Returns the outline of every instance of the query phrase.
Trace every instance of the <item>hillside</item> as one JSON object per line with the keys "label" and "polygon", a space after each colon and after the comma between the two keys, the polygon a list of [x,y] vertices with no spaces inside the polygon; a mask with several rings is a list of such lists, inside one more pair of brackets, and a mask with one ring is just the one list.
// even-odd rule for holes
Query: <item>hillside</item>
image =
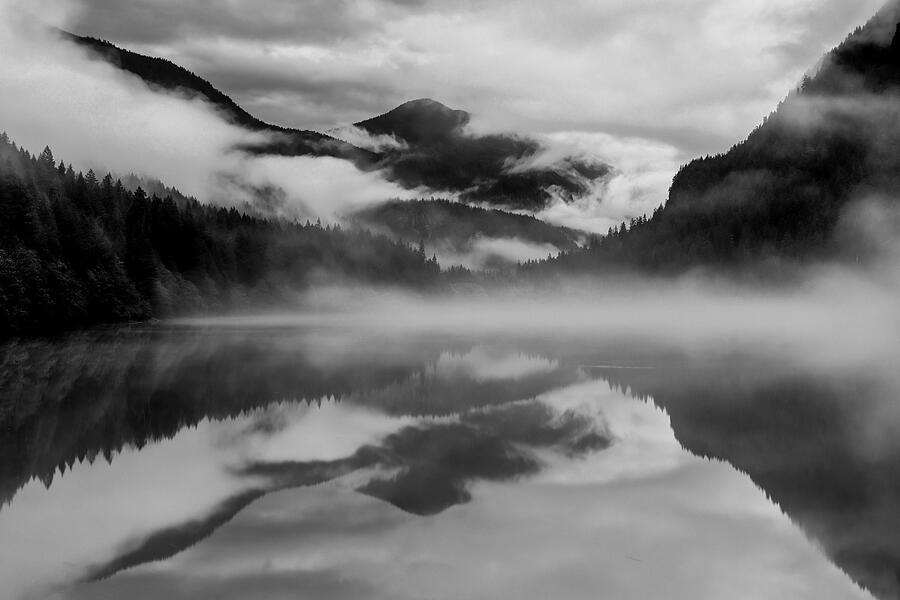
{"label": "hillside", "polygon": [[566,158],[550,166],[536,167],[520,167],[524,163],[540,154],[544,147],[536,140],[522,136],[507,134],[475,135],[465,131],[472,115],[464,111],[452,109],[431,99],[420,99],[408,102],[380,116],[354,124],[370,134],[392,136],[402,143],[399,147],[386,150],[380,164],[397,179],[409,187],[424,186],[434,190],[458,192],[463,200],[519,209],[536,210],[546,205],[553,196],[571,200],[590,192],[595,181],[609,175],[609,165],[573,157]]}
{"label": "hillside", "polygon": [[874,199],[893,203],[900,185],[900,157],[895,150],[900,144],[900,37],[896,34],[900,5],[894,1],[823,59],[822,63],[750,136],[721,155],[700,158],[683,167],[673,180],[667,203],[648,217],[634,220],[629,226],[616,230],[589,250],[560,258],[551,268],[576,271],[634,266],[655,271],[677,271],[696,266],[731,268],[773,258],[802,262],[837,257],[857,258],[864,255],[871,241],[844,235],[843,220],[853,202]]}
{"label": "hillside", "polygon": [[447,200],[433,199],[416,201],[392,201],[355,213],[352,218],[361,225],[405,241],[414,242],[422,241],[427,245],[438,243],[450,244],[455,250],[462,250],[476,238],[513,238],[535,244],[550,244],[561,250],[574,250],[583,234],[573,230],[552,225],[530,216],[520,215],[493,209],[485,209]]}
{"label": "hillside", "polygon": [[463,129],[470,121],[471,115],[465,111],[452,109],[432,99],[420,99],[405,103],[384,114],[353,124],[373,135],[389,135],[414,146],[418,146],[444,143],[449,139],[462,134]]}
{"label": "hillside", "polygon": [[152,87],[204,99],[216,107],[230,122],[252,130],[270,132],[273,136],[264,144],[246,148],[249,152],[290,156],[329,156],[349,160],[362,169],[382,168],[389,179],[409,189],[422,188],[459,193],[463,199],[522,209],[539,210],[553,198],[574,199],[590,192],[595,181],[609,174],[609,165],[576,157],[566,158],[551,166],[536,168],[516,168],[523,162],[538,155],[544,149],[537,140],[515,135],[469,135],[464,131],[471,118],[468,112],[451,109],[432,99],[413,100],[381,115],[357,123],[353,126],[372,135],[391,136],[403,142],[403,147],[376,151],[368,150],[319,132],[286,128],[264,122],[247,112],[230,97],[199,76],[168,60],[143,55],[120,48],[107,41],[60,32],[64,39],[88,49],[101,59],[140,78]]}
{"label": "hillside", "polygon": [[190,97],[199,97],[212,104],[231,122],[251,130],[269,132],[274,136],[264,145],[247,148],[252,152],[292,156],[314,155],[335,157],[349,160],[361,167],[370,167],[377,157],[372,153],[318,132],[281,127],[264,122],[248,113],[231,98],[197,75],[167,60],[138,54],[118,47],[107,41],[60,32],[63,38],[89,50],[119,68],[135,75],[151,86],[167,91],[175,91]]}
{"label": "hillside", "polygon": [[440,279],[440,267],[411,246],[366,231],[311,224],[302,225],[250,217],[235,210],[147,195],[140,186],[132,191],[109,174],[99,180],[93,172],[79,173],[55,160],[49,148],[36,157],[0,134],[0,279],[0,338],[11,335],[50,332],[100,323],[128,321],[193,311],[214,311],[254,304],[261,305],[276,303],[311,284],[330,280],[401,284],[423,287],[434,284]]}

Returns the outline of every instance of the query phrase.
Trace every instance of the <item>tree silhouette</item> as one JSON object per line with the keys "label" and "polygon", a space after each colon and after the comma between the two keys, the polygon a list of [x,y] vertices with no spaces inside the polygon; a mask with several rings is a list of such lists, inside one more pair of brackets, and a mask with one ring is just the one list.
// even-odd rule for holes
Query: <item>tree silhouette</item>
{"label": "tree silhouette", "polygon": [[[234,297],[246,302],[274,302],[284,290],[303,288],[322,276],[363,281],[433,286],[442,278],[438,264],[418,250],[361,229],[346,229],[317,222],[313,225],[251,217],[234,209],[202,205],[157,182],[147,182],[131,176],[132,190],[108,173],[100,181],[93,171],[84,174],[56,161],[48,147],[37,158],[13,144],[5,133],[0,142],[0,337],[25,333],[48,332],[95,323],[140,319],[183,311],[219,309],[232,305]],[[162,197],[146,192],[143,185],[167,193]]]}

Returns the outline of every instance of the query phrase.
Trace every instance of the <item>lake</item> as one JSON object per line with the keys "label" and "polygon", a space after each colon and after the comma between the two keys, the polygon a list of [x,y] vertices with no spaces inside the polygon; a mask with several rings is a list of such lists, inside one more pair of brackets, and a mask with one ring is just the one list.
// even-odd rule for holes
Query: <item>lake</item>
{"label": "lake", "polygon": [[895,373],[885,367],[786,359],[784,354],[725,345],[708,352],[619,336],[421,332],[275,319],[183,321],[75,333],[58,338],[7,342],[0,350],[0,595],[9,599],[448,598],[897,598],[900,593],[900,418]]}

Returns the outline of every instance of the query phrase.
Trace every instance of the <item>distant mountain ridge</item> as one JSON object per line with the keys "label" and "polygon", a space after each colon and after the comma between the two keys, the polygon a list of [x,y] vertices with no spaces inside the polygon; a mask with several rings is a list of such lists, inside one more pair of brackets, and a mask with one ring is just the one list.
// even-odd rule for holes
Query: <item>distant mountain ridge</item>
{"label": "distant mountain ridge", "polygon": [[460,135],[472,116],[466,111],[452,109],[430,98],[424,98],[407,102],[383,114],[354,124],[357,127],[363,129],[373,135],[387,135],[392,136],[411,145],[424,145],[444,142],[453,136]]}
{"label": "distant mountain ridge", "polygon": [[568,228],[552,225],[532,216],[515,214],[495,209],[483,209],[444,199],[410,201],[393,201],[366,209],[355,214],[353,219],[362,225],[407,241],[416,242],[421,240],[427,243],[437,240],[454,242],[460,244],[477,237],[506,238],[516,238],[536,244],[551,244],[562,250],[571,250],[577,247],[584,234]]}
{"label": "distant mountain ridge", "polygon": [[381,164],[401,181],[411,185],[458,193],[462,200],[518,209],[537,210],[545,206],[554,198],[572,200],[591,192],[596,182],[612,172],[610,165],[586,158],[568,157],[549,166],[528,166],[544,149],[540,142],[525,136],[499,133],[480,135],[465,131],[472,115],[465,111],[452,109],[432,99],[424,98],[405,103],[379,116],[356,123],[356,127],[374,136],[389,136],[403,143],[397,147],[384,150]]}
{"label": "distant mountain ridge", "polygon": [[208,81],[166,59],[146,56],[120,48],[105,40],[75,35],[67,32],[59,32],[63,38],[89,50],[118,68],[136,75],[149,85],[166,91],[182,93],[190,97],[200,97],[211,104],[232,123],[253,131],[272,132],[273,138],[263,145],[250,147],[250,151],[266,154],[297,156],[309,155],[334,157],[348,160],[362,168],[369,168],[377,161],[377,155],[319,132],[287,128],[267,123],[253,116],[241,107],[231,98],[216,88]]}
{"label": "distant mountain ridge", "polygon": [[[16,335],[53,333],[70,328],[150,318],[184,312],[214,312],[244,305],[263,305],[284,299],[286,290],[292,303],[296,292],[326,280],[412,286],[423,290],[446,282],[438,264],[413,247],[358,228],[348,229],[330,225],[293,223],[250,216],[235,209],[202,204],[192,199],[150,196],[139,186],[132,191],[109,174],[99,179],[94,172],[80,173],[56,160],[48,147],[38,157],[18,146],[4,133],[0,133],[0,339]],[[160,191],[169,192],[164,183],[154,183]]]}
{"label": "distant mountain ridge", "polygon": [[328,156],[348,160],[362,170],[383,169],[388,178],[408,189],[424,188],[458,194],[464,199],[492,205],[534,210],[542,208],[554,197],[570,200],[589,193],[597,180],[612,172],[608,165],[581,158],[566,159],[551,167],[533,168],[521,167],[521,163],[539,154],[544,149],[537,140],[515,135],[466,135],[464,130],[471,117],[466,111],[451,109],[432,99],[413,100],[381,115],[356,123],[356,127],[372,135],[392,136],[404,142],[406,147],[372,151],[319,132],[286,128],[267,123],[253,116],[208,81],[168,60],[141,55],[118,47],[108,41],[61,32],[63,38],[89,50],[116,67],[136,75],[152,87],[204,99],[217,108],[230,122],[251,130],[272,133],[270,141],[245,149],[254,153],[290,156]]}

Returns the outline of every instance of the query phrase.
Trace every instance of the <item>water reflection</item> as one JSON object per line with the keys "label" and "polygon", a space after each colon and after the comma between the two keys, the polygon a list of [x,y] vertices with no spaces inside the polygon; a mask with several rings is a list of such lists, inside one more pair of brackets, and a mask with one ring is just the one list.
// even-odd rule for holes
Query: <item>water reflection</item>
{"label": "water reflection", "polygon": [[900,598],[900,438],[896,373],[863,372],[841,373],[806,372],[761,361],[743,360],[740,368],[724,368],[720,365],[674,370],[627,372],[606,370],[600,375],[636,396],[650,397],[670,414],[679,441],[694,454],[724,459],[747,474],[812,537],[821,543],[835,562],[880,598]]}
{"label": "water reflection", "polygon": [[562,414],[592,415],[605,421],[618,442],[606,451],[591,453],[576,461],[551,448],[540,452],[544,468],[539,474],[513,483],[479,480],[471,485],[472,500],[424,520],[331,486],[270,495],[247,508],[202,543],[165,562],[141,566],[104,581],[73,588],[68,598],[279,598],[287,595],[322,598],[504,598],[594,598],[600,589],[614,598],[717,598],[736,590],[752,590],[753,597],[832,598],[865,598],[752,483],[727,465],[697,458],[678,447],[665,414],[648,404],[637,403],[596,381],[549,392],[539,400]]}
{"label": "water reflection", "polygon": [[[897,597],[900,455],[889,425],[893,386],[877,374],[833,374],[784,368],[746,357],[711,364],[669,352],[610,341],[590,344],[529,340],[367,335],[340,329],[217,329],[156,327],[80,334],[59,340],[19,342],[0,349],[0,492],[7,504],[0,511],[0,578],[15,597],[116,598],[245,598],[591,597],[646,598],[655,595],[684,598],[755,597],[827,598],[866,597],[855,581],[884,598]],[[879,444],[863,444],[873,419],[882,424]]]}

